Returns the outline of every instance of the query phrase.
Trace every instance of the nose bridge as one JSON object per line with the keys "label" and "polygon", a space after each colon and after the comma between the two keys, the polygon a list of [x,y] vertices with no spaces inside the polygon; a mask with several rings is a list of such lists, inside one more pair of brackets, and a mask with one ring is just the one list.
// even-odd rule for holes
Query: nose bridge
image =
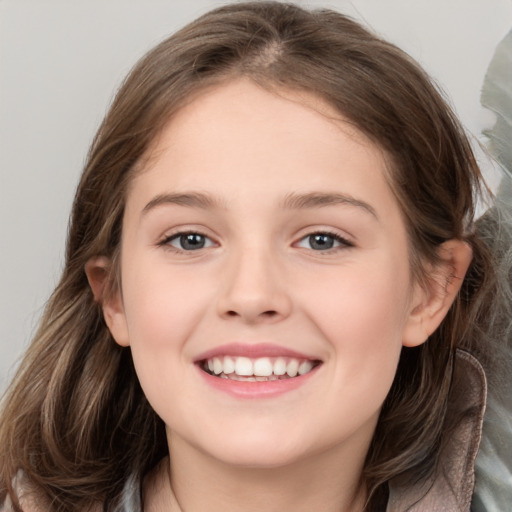
{"label": "nose bridge", "polygon": [[238,317],[247,322],[253,322],[275,320],[287,317],[291,309],[291,301],[284,282],[284,278],[278,256],[270,250],[270,244],[264,245],[251,243],[232,250],[229,256],[225,275],[223,279],[224,283],[219,300],[219,313],[224,316]]}

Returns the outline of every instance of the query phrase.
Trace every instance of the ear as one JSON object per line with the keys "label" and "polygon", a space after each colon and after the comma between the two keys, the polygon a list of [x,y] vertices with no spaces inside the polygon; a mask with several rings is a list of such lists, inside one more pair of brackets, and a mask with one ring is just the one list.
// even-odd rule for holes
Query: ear
{"label": "ear", "polygon": [[129,346],[129,340],[127,323],[121,294],[119,288],[114,291],[108,289],[111,263],[109,258],[102,256],[98,256],[90,259],[85,266],[85,272],[96,302],[102,307],[104,317],[107,325],[113,337],[118,344],[122,346]]}
{"label": "ear", "polygon": [[429,273],[427,286],[422,286],[418,283],[415,284],[409,315],[404,331],[402,345],[409,347],[421,345],[437,329],[446,315],[457,295],[472,259],[472,251],[470,246],[462,240],[453,239],[441,244],[438,250],[440,260]]}

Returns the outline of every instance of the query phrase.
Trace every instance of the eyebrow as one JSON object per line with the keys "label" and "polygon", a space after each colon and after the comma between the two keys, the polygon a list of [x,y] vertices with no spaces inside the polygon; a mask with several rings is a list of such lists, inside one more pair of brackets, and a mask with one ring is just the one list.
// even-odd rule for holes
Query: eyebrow
{"label": "eyebrow", "polygon": [[153,198],[143,209],[141,214],[144,214],[157,207],[167,204],[174,204],[188,207],[204,209],[211,209],[218,208],[221,204],[221,202],[212,196],[203,193],[196,192],[192,193],[175,193],[161,194]]}
{"label": "eyebrow", "polygon": [[370,204],[346,194],[332,193],[313,192],[311,193],[302,194],[290,193],[284,198],[283,205],[285,209],[303,209],[325,207],[340,204],[348,205],[363,209],[365,211],[370,214],[378,220],[379,218],[375,209]]}
{"label": "eyebrow", "polygon": [[[379,218],[374,208],[369,204],[346,194],[334,193],[313,192],[303,194],[291,193],[287,194],[282,202],[282,207],[286,209],[305,209],[325,207],[340,204],[353,206],[362,209],[373,216],[378,220]],[[218,199],[211,195],[198,192],[192,192],[188,193],[174,193],[160,194],[147,203],[141,212],[144,214],[157,207],[167,204],[175,204],[177,205],[208,210],[219,208],[223,203]]]}

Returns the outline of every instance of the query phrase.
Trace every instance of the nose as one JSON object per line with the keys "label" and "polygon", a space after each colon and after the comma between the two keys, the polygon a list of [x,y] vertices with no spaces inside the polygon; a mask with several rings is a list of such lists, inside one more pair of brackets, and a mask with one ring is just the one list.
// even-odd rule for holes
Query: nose
{"label": "nose", "polygon": [[288,317],[292,308],[292,303],[284,274],[280,268],[275,256],[258,251],[247,251],[243,254],[232,256],[222,278],[222,287],[218,301],[218,314],[227,319],[238,319],[248,324],[271,323],[280,321]]}

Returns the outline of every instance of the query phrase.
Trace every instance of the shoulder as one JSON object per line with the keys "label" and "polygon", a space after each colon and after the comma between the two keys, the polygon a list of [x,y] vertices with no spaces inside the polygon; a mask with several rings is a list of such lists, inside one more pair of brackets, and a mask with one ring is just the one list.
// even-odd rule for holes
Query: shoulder
{"label": "shoulder", "polygon": [[[42,496],[38,493],[33,485],[29,481],[21,469],[12,480],[12,486],[23,512],[45,512],[45,505],[46,503]],[[10,496],[7,496],[4,502],[0,506],[0,512],[14,512],[14,506]]]}
{"label": "shoulder", "polygon": [[[24,471],[19,471],[12,482],[13,488],[22,511],[25,512],[47,512],[50,508],[50,504],[47,498],[37,488],[23,472]],[[15,512],[14,506],[10,497],[8,495],[4,502],[0,504],[0,512]],[[101,512],[102,508],[100,505],[87,511],[88,512]]]}
{"label": "shoulder", "polygon": [[[17,497],[20,505],[23,512],[47,512],[48,508],[45,506],[41,496],[39,496],[35,493],[29,492],[24,491],[19,492]],[[0,504],[0,512],[15,512],[15,508],[11,499],[8,495],[4,502]]]}
{"label": "shoulder", "polygon": [[387,512],[397,512],[405,510],[412,512],[422,512],[435,510],[469,512],[473,495],[475,482],[475,461],[481,439],[483,418],[486,402],[487,383],[484,371],[477,359],[466,351],[457,350],[443,439],[436,468],[428,477],[411,485],[411,475],[402,475],[390,481],[390,494]]}

